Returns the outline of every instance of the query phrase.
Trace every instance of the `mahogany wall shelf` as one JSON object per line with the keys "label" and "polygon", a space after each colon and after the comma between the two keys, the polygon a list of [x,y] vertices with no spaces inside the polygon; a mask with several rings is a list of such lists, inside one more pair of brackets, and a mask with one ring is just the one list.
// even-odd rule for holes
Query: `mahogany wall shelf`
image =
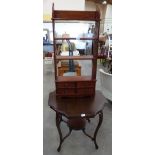
{"label": "mahogany wall shelf", "polygon": [[[100,13],[97,11],[74,11],[54,10],[54,5],[53,3],[52,12],[53,36],[54,50],[54,54],[55,74],[55,78],[56,94],[57,96],[66,97],[79,97],[91,96],[95,95],[96,77],[97,59],[98,47],[99,37],[100,17]],[[56,26],[57,21],[61,22],[62,21],[64,23],[68,21],[75,21],[80,23],[84,22],[85,23],[89,21],[90,21],[94,22],[94,31],[91,37],[70,37],[66,38],[62,37],[58,37],[56,34]],[[92,50],[90,55],[68,56],[61,56],[60,53],[61,53],[56,45],[58,40],[62,41],[66,40],[70,41],[72,40],[91,41],[92,43]],[[91,70],[91,74],[88,76],[81,74],[81,76],[59,76],[58,72],[60,61],[68,61],[73,63],[74,66],[74,60],[79,61],[85,61],[89,60],[90,61],[92,65]],[[81,67],[80,65],[81,69],[84,69]]]}

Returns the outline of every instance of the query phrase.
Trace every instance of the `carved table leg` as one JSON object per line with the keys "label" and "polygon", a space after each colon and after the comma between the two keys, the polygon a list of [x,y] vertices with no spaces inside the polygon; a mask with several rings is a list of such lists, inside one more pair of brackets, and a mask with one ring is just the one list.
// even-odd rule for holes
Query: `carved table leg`
{"label": "carved table leg", "polygon": [[69,133],[65,136],[63,138],[60,126],[61,121],[63,121],[62,118],[62,116],[60,114],[56,113],[56,124],[60,138],[60,143],[58,148],[57,149],[58,152],[60,152],[61,148],[61,146],[63,142],[71,133],[72,129],[70,127],[69,129]]}
{"label": "carved table leg", "polygon": [[98,124],[94,133],[94,136],[93,137],[86,133],[85,128],[83,129],[82,130],[84,134],[94,141],[94,143],[97,150],[98,148],[98,146],[96,141],[96,137],[99,129],[102,123],[103,119],[103,113],[101,110],[98,114],[99,116],[99,120]]}
{"label": "carved table leg", "polygon": [[98,115],[99,115],[99,122],[96,129],[94,134],[94,138],[93,138],[96,149],[98,149],[98,146],[96,141],[96,137],[99,129],[102,123],[103,119],[103,112],[101,110]]}
{"label": "carved table leg", "polygon": [[[58,153],[61,149],[61,146],[64,140],[71,134],[72,129],[73,128],[69,127],[69,133],[67,135],[63,137],[62,134],[60,127],[60,124],[62,120],[63,122],[62,117],[63,116],[57,113],[56,114],[56,124],[58,131],[60,139],[60,143],[58,148],[57,149]],[[98,114],[99,116],[99,120],[98,124],[94,133],[94,136],[92,137],[88,134],[85,132],[85,127],[83,128],[81,128],[84,134],[93,140],[95,145],[96,149],[98,149],[98,146],[96,141],[96,137],[99,129],[102,123],[103,119],[103,113],[101,110]]]}
{"label": "carved table leg", "polygon": [[62,133],[60,128],[60,124],[62,119],[62,116],[60,114],[56,113],[56,124],[60,138],[60,142],[59,146],[57,150],[59,152],[61,148],[62,140]]}

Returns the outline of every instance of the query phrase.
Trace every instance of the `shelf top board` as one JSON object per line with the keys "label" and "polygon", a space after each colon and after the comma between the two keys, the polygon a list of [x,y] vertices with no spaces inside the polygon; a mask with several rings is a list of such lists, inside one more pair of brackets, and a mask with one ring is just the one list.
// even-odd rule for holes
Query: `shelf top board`
{"label": "shelf top board", "polygon": [[64,11],[64,10],[62,11],[58,10],[54,10],[53,12],[52,19],[55,20],[78,20],[93,21],[100,21],[100,16],[99,12],[95,11]]}

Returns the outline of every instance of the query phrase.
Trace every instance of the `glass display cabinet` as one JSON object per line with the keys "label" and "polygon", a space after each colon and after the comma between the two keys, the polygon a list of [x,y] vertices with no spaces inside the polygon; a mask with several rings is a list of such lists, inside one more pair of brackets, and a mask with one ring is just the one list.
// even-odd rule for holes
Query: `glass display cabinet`
{"label": "glass display cabinet", "polygon": [[100,15],[98,11],[72,11],[54,10],[54,5],[53,3],[52,12],[53,41],[54,45],[54,55],[55,73],[55,77],[56,95],[64,97],[76,97],[93,96],[95,95],[96,77],[97,60],[98,52],[99,33],[100,19]]}

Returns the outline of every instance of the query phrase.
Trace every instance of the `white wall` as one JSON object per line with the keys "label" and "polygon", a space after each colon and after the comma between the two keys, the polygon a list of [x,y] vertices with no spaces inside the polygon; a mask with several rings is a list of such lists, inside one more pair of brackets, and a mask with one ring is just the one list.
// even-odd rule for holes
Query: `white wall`
{"label": "white wall", "polygon": [[106,14],[105,15],[105,19],[104,24],[105,22],[104,27],[104,32],[111,33],[112,33],[112,5],[107,5]]}
{"label": "white wall", "polygon": [[43,14],[51,14],[52,10],[52,3],[55,1],[53,0],[43,0]]}
{"label": "white wall", "polygon": [[85,10],[88,11],[96,11],[96,7],[95,3],[90,1],[86,1],[85,4]]}
{"label": "white wall", "polygon": [[50,14],[51,16],[52,6],[53,1],[54,3],[54,8],[58,10],[84,10],[85,8],[85,0],[73,0],[75,1],[71,0],[43,0],[43,13],[46,14]]}
{"label": "white wall", "polygon": [[90,1],[86,1],[85,4],[85,10],[88,11],[96,11],[96,9],[97,7],[100,11],[101,24],[100,25],[100,33],[105,33],[103,32],[112,33],[112,5],[108,4],[108,5],[99,4],[95,4],[95,3]]}
{"label": "white wall", "polygon": [[85,7],[85,0],[52,0],[54,1],[55,9],[58,10],[79,10],[84,11]]}

